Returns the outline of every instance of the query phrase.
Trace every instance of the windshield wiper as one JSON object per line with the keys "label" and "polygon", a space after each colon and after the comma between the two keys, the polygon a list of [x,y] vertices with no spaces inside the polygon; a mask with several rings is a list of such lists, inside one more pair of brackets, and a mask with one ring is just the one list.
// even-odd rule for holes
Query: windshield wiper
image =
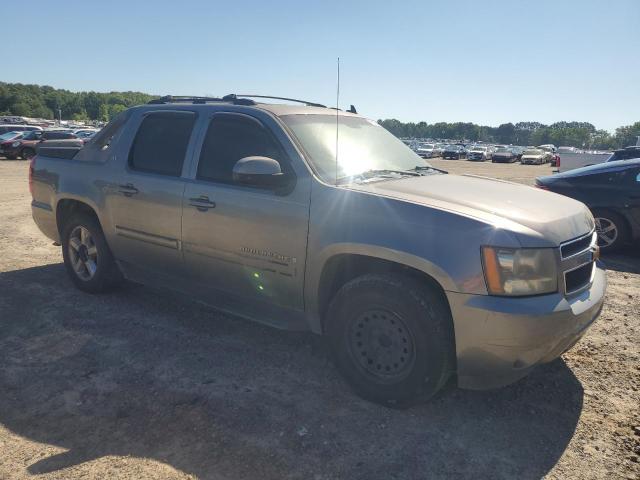
{"label": "windshield wiper", "polygon": [[397,179],[401,176],[422,176],[423,174],[413,170],[376,169],[372,169],[353,175],[347,175],[337,178],[338,182],[342,183],[354,181],[360,181],[362,182],[375,179]]}
{"label": "windshield wiper", "polygon": [[362,174],[358,174],[362,176],[368,176],[366,177],[373,176],[371,177],[379,176],[382,174],[393,174],[406,175],[417,176],[421,175],[416,171],[408,170],[380,169],[372,169],[361,173]]}
{"label": "windshield wiper", "polygon": [[448,171],[447,171],[430,166],[423,165],[423,166],[418,165],[414,167],[413,171],[418,172],[425,171],[425,170],[437,172],[445,174],[448,174]]}

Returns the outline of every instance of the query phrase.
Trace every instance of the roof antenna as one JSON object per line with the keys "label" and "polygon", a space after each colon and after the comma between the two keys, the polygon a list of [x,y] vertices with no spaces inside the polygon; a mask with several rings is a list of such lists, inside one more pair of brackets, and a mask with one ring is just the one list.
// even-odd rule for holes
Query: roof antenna
{"label": "roof antenna", "polygon": [[335,185],[338,186],[338,155],[339,133],[339,111],[338,107],[339,105],[340,83],[340,59],[338,56],[337,61],[337,82],[336,105],[336,134],[335,165]]}

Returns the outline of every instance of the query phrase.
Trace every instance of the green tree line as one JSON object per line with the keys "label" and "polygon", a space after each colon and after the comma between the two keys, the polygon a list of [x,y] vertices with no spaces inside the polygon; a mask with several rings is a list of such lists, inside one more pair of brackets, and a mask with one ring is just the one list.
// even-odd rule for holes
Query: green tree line
{"label": "green tree line", "polygon": [[[538,145],[550,143],[560,146],[572,146],[580,148],[605,149],[617,148],[636,144],[636,138],[640,133],[640,122],[620,127],[612,134],[604,130],[597,130],[592,124],[585,122],[557,122],[550,125],[546,125],[536,122],[505,123],[497,127],[484,126],[466,122],[447,123],[441,122],[430,124],[425,122],[413,123],[404,123],[395,119],[386,119],[378,122],[398,137],[464,139],[471,141],[479,141],[521,145]],[[0,115],[14,115],[49,119],[58,118],[59,114],[66,120],[95,120],[106,121],[128,107],[146,103],[157,96],[136,92],[73,92],[48,86],[30,85],[0,82]]]}
{"label": "green tree line", "polygon": [[49,119],[58,118],[60,113],[63,120],[94,120],[107,121],[120,112],[131,106],[147,103],[150,100],[158,97],[139,92],[112,92],[106,93],[92,92],[73,92],[48,86],[30,85],[0,82],[0,115],[13,115]]}
{"label": "green tree line", "polygon": [[637,138],[640,134],[640,122],[617,128],[613,135],[604,130],[597,130],[592,124],[585,122],[557,122],[550,125],[545,125],[538,122],[531,122],[505,123],[497,127],[493,127],[461,122],[451,123],[442,122],[430,124],[425,122],[413,123],[404,123],[395,119],[378,120],[378,122],[393,134],[401,138],[462,139],[503,144],[524,145],[532,145],[553,144],[557,146],[568,146],[591,149],[614,149],[636,144]]}

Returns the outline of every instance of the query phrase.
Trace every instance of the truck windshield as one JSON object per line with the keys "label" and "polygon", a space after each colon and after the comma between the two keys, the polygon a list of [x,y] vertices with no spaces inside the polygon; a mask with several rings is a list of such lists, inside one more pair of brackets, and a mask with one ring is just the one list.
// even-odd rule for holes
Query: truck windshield
{"label": "truck windshield", "polygon": [[331,184],[337,179],[354,176],[370,171],[404,171],[413,170],[417,166],[430,166],[401,141],[375,122],[361,117],[340,116],[338,132],[338,156],[336,169],[336,115],[317,115],[285,115],[280,117],[296,136],[306,153],[313,167],[323,180]]}

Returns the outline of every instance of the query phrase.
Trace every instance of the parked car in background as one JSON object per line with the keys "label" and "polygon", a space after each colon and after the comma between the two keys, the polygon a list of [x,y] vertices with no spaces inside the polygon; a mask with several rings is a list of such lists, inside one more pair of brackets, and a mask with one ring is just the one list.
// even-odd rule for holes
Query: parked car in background
{"label": "parked car in background", "polygon": [[99,130],[88,130],[84,129],[86,130],[75,130],[73,133],[80,139],[84,142],[88,142],[91,138],[93,138],[98,131]]}
{"label": "parked car in background", "polygon": [[552,154],[547,151],[537,148],[525,150],[520,160],[522,165],[529,164],[542,165],[548,162],[552,158]]}
{"label": "parked car in background", "polygon": [[459,145],[447,145],[444,149],[441,155],[443,159],[460,159],[465,157],[466,153],[463,147]]}
{"label": "parked car in background", "polygon": [[567,196],[585,203],[591,210],[595,219],[599,245],[603,252],[612,251],[627,243],[640,239],[640,159],[631,159],[603,163],[549,176],[539,178],[535,181],[537,187]]}
{"label": "parked car in background", "polygon": [[606,161],[609,162],[620,160],[624,160],[640,158],[640,146],[630,146],[614,151],[611,155]]}
{"label": "parked car in background", "polygon": [[[451,175],[428,164],[380,125],[358,115],[317,106],[256,103],[231,95],[218,99],[165,97],[123,112],[81,149],[60,154],[42,146],[29,168],[33,219],[44,234],[61,245],[66,271],[78,290],[96,293],[115,287],[124,277],[173,289],[242,316],[283,328],[308,330],[325,336],[333,362],[356,392],[366,399],[397,407],[434,396],[453,376],[462,388],[494,388],[519,380],[540,364],[552,361],[577,342],[601,312],[606,290],[606,273],[597,259],[593,217],[582,203],[521,185],[470,176]],[[338,157],[326,147],[336,142],[336,120],[342,124]],[[569,250],[577,254],[566,260],[562,255]]]}
{"label": "parked car in background", "polygon": [[48,130],[44,131],[35,131],[29,132],[19,139],[11,143],[5,150],[5,156],[10,159],[15,159],[19,157],[27,160],[32,158],[36,153],[36,148],[40,142],[50,140],[77,139],[78,137],[72,132],[68,130]]}
{"label": "parked car in background", "polygon": [[520,161],[525,150],[526,150],[525,147],[517,146],[510,146],[510,147],[516,156],[516,161]]}
{"label": "parked car in background", "polygon": [[98,132],[100,130],[96,129],[83,128],[81,129],[73,129],[72,132],[78,136],[80,138],[87,135],[92,135]]}
{"label": "parked car in background", "polygon": [[420,144],[417,149],[416,152],[421,158],[431,158],[435,156],[434,153],[435,145],[433,144]]}
{"label": "parked car in background", "polygon": [[485,161],[489,159],[490,155],[488,147],[486,146],[475,145],[470,148],[467,154],[467,159],[473,161]]}
{"label": "parked car in background", "polygon": [[0,124],[0,134],[17,131],[43,131],[42,127],[37,126],[17,124],[18,125],[6,124]]}
{"label": "parked car in background", "polygon": [[0,142],[4,142],[9,140],[13,140],[13,139],[22,137],[27,132],[21,131],[11,131],[0,135]]}
{"label": "parked car in background", "polygon": [[442,155],[446,147],[446,144],[441,143],[437,143],[434,148],[433,155],[433,157],[442,157]]}
{"label": "parked car in background", "polygon": [[492,163],[512,163],[517,161],[517,155],[512,148],[503,146],[496,149],[496,150],[492,155]]}
{"label": "parked car in background", "polygon": [[0,135],[0,156],[4,156],[10,159],[14,159],[7,156],[6,152],[11,146],[11,144],[23,137],[27,132],[8,132]]}

